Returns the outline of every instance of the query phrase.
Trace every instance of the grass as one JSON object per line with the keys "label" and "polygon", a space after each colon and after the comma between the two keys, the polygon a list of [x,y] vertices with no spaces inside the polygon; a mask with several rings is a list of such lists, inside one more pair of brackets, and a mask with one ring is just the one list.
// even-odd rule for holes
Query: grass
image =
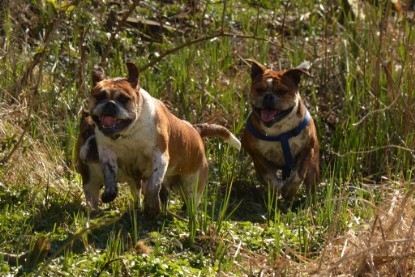
{"label": "grass", "polygon": [[[0,162],[0,275],[67,276],[202,276],[355,275],[410,276],[414,270],[414,139],[414,38],[413,15],[402,10],[401,18],[388,0],[375,6],[364,5],[365,20],[358,19],[339,2],[321,1],[287,3],[283,1],[230,1],[206,1],[193,11],[188,1],[172,1],[167,6],[155,1],[140,2],[130,16],[168,22],[173,29],[169,31],[159,25],[151,30],[124,22],[113,43],[108,40],[117,27],[108,20],[110,14],[127,12],[133,4],[106,5],[77,1],[16,1],[0,4]],[[87,105],[91,69],[100,62],[107,45],[110,51],[103,65],[108,76],[125,76],[124,61],[129,60],[146,69],[140,72],[140,85],[165,103],[174,114],[191,122],[214,122],[226,126],[236,134],[240,133],[250,109],[248,102],[249,67],[241,58],[254,58],[274,68],[291,68],[309,59],[313,78],[303,78],[300,91],[316,122],[321,146],[322,181],[317,192],[315,205],[309,206],[303,189],[292,203],[259,186],[249,157],[244,153],[237,153],[219,140],[205,140],[206,151],[210,164],[209,183],[198,209],[182,212],[180,191],[173,189],[169,204],[169,213],[150,223],[129,204],[129,190],[124,185],[116,202],[101,206],[101,213],[91,215],[85,206],[80,177],[74,168],[74,146],[78,132],[78,120],[81,109]],[[14,255],[24,255],[14,263],[9,260]]]}

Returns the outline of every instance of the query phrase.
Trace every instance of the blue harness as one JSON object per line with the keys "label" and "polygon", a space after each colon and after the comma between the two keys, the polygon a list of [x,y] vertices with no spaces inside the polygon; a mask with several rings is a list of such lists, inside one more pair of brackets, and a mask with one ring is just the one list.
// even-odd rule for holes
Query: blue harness
{"label": "blue harness", "polygon": [[291,130],[281,134],[277,136],[268,136],[257,131],[251,124],[250,120],[252,113],[248,116],[246,123],[247,129],[252,135],[258,139],[266,141],[279,141],[281,144],[285,160],[285,164],[282,168],[282,175],[283,179],[287,179],[290,175],[291,171],[294,167],[295,163],[294,162],[289,144],[289,139],[296,136],[300,134],[300,133],[308,124],[311,118],[310,114],[307,109],[305,116],[302,122],[295,128]]}

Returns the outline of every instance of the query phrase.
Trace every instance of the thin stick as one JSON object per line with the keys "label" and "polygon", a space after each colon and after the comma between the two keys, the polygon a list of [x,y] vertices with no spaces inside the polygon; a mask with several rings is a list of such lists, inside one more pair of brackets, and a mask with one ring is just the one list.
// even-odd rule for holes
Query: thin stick
{"label": "thin stick", "polygon": [[357,256],[364,254],[368,252],[390,244],[397,244],[410,242],[414,242],[415,240],[413,239],[399,239],[395,240],[389,240],[383,241],[380,243],[367,248],[361,250],[346,256],[344,256],[337,261],[334,266],[330,267],[326,272],[330,272],[337,269],[339,265],[345,261]]}
{"label": "thin stick", "polygon": [[116,28],[111,34],[110,38],[107,43],[102,56],[100,66],[101,66],[105,69],[107,65],[107,60],[112,44],[113,44],[117,34],[124,26],[126,22],[129,17],[135,10],[140,1],[138,0],[134,0],[133,4],[132,4],[127,12],[123,15],[122,19],[118,23]]}

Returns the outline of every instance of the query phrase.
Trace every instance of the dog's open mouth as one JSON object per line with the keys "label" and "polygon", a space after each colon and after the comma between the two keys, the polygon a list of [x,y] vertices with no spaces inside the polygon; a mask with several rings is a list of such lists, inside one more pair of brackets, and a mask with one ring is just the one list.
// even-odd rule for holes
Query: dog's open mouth
{"label": "dog's open mouth", "polygon": [[120,119],[113,116],[108,115],[104,115],[99,118],[100,128],[104,134],[113,134],[117,133],[121,131],[131,123],[131,119]]}
{"label": "dog's open mouth", "polygon": [[121,123],[121,120],[116,118],[112,116],[106,115],[100,117],[100,121],[101,125],[105,128],[112,128],[116,127],[117,124]]}
{"label": "dog's open mouth", "polygon": [[262,121],[266,123],[271,121],[275,119],[278,115],[280,113],[276,110],[270,109],[260,109],[259,112],[260,117]]}
{"label": "dog's open mouth", "polygon": [[293,108],[281,111],[279,110],[267,108],[263,109],[259,108],[255,108],[254,110],[258,116],[265,125],[270,126],[281,120],[290,113],[293,109]]}

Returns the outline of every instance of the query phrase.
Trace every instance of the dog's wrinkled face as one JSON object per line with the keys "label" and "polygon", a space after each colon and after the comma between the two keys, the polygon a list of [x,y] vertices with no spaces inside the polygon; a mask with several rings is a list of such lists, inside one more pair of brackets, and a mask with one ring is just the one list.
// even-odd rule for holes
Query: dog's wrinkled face
{"label": "dog's wrinkled face", "polygon": [[138,93],[139,89],[138,84],[138,70],[136,66],[128,62],[127,65],[129,76],[127,79],[123,78],[118,78],[106,79],[101,68],[95,68],[92,74],[94,87],[91,92],[89,105],[91,116],[101,132],[105,135],[110,137],[114,137],[128,130],[128,129],[137,118],[138,106]]}
{"label": "dog's wrinkled face", "polygon": [[271,70],[254,60],[248,60],[252,62],[251,75],[252,84],[251,85],[250,99],[254,112],[265,125],[269,127],[283,118],[293,110],[298,104],[300,97],[298,91],[298,86],[301,74],[309,74],[305,69],[296,69],[277,71]]}

